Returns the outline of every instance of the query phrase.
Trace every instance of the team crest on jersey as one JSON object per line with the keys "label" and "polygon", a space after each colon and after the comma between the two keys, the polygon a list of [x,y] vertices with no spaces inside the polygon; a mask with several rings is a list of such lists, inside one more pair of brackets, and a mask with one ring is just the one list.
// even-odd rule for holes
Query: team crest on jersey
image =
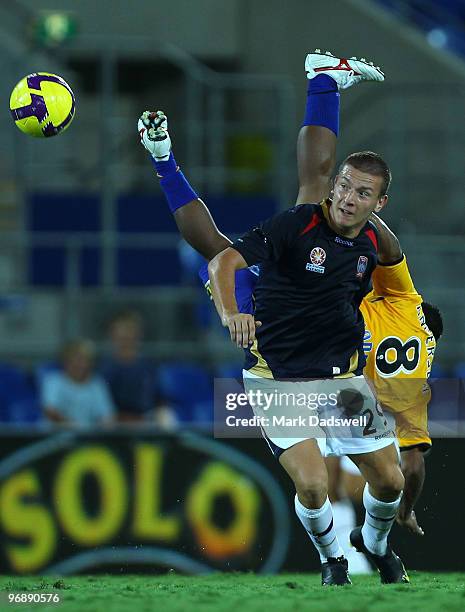
{"label": "team crest on jersey", "polygon": [[310,253],[310,262],[306,264],[306,270],[316,272],[321,274],[325,272],[325,268],[323,265],[326,259],[326,253],[324,249],[320,247],[314,247]]}
{"label": "team crest on jersey", "polygon": [[363,278],[364,274],[366,271],[368,264],[368,258],[365,256],[361,255],[358,260],[357,267],[357,272],[356,276],[360,279]]}

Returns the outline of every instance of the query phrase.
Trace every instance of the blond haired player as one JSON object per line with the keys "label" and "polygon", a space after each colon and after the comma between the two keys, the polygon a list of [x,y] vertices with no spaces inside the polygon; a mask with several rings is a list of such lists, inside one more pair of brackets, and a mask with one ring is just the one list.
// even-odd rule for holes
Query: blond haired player
{"label": "blond haired player", "polygon": [[[424,453],[431,445],[427,427],[427,408],[431,393],[427,381],[430,374],[436,343],[443,331],[441,316],[437,308],[423,301],[413,284],[406,261],[396,237],[379,217],[371,215],[377,230],[378,265],[372,276],[373,289],[363,300],[360,306],[365,322],[364,350],[367,358],[364,374],[372,381],[379,402],[386,411],[393,416],[401,453],[401,465],[405,480],[404,491],[398,513],[397,521],[418,535],[424,534],[418,525],[413,508],[421,492],[425,476]],[[335,163],[337,131],[331,123],[331,106],[330,114],[317,119],[318,126],[308,125],[301,129],[298,142],[299,193],[297,202],[304,202],[327,196],[331,189],[331,178]],[[348,495],[361,504],[365,482],[358,468],[345,456],[340,462],[336,458],[327,460],[330,477],[330,490],[335,520],[340,527],[338,531],[339,541],[346,542],[346,536],[355,525],[354,508],[343,498]],[[315,76],[308,68],[316,62],[320,65],[317,72],[333,79],[339,90],[346,88],[357,76],[351,68],[352,61],[317,52],[308,56],[306,66],[309,79]],[[343,546],[354,573],[366,571],[363,558],[355,559],[347,547]],[[322,96],[334,94],[323,90]],[[351,193],[349,199],[357,197],[356,193]]]}

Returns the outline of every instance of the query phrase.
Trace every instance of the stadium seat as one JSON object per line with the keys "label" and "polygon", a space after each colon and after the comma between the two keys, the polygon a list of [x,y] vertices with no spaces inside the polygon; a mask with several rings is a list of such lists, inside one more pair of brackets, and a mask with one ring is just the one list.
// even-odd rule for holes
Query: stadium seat
{"label": "stadium seat", "polygon": [[455,378],[465,379],[465,362],[459,362],[454,368],[454,369],[453,373]]}
{"label": "stadium seat", "polygon": [[42,419],[42,412],[39,399],[33,392],[31,388],[29,391],[29,396],[25,396],[24,398],[14,400],[9,406],[9,422],[12,423],[18,424],[39,423]]}
{"label": "stadium seat", "polygon": [[26,423],[37,422],[41,417],[38,399],[34,391],[31,381],[25,372],[19,368],[8,364],[0,364],[0,421],[8,423]]}
{"label": "stadium seat", "polygon": [[433,379],[446,378],[448,377],[448,373],[446,369],[442,366],[438,364],[434,363],[433,364],[430,377]]}
{"label": "stadium seat", "polygon": [[242,379],[242,372],[243,370],[242,363],[238,363],[228,363],[220,364],[215,370],[215,377],[220,378],[229,378],[238,379],[240,382]]}
{"label": "stadium seat", "polygon": [[440,422],[445,421],[456,421],[459,417],[460,385],[460,381],[454,379],[438,378],[430,379],[430,385],[432,398],[428,407],[428,415],[430,422],[436,421]]}
{"label": "stadium seat", "polygon": [[186,423],[207,423],[212,421],[213,415],[213,380],[209,372],[197,365],[186,363],[175,363],[160,366],[158,370],[158,381],[160,392],[164,398],[173,403],[180,421]]}
{"label": "stadium seat", "polygon": [[53,361],[45,361],[37,365],[34,372],[34,381],[37,392],[40,393],[43,383],[44,377],[50,373],[62,370],[61,369],[61,365],[57,362]]}

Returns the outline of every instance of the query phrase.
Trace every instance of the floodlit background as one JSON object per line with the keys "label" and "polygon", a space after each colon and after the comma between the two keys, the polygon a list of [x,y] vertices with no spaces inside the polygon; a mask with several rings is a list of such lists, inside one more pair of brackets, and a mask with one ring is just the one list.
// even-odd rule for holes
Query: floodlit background
{"label": "floodlit background", "polygon": [[[380,65],[386,73],[385,84],[363,84],[343,93],[338,160],[351,152],[368,148],[383,155],[392,168],[391,201],[383,216],[400,237],[418,291],[443,312],[445,334],[438,347],[433,372],[436,378],[465,377],[464,267],[465,121],[465,9],[461,1],[353,0],[172,0],[160,2],[109,0],[1,0],[0,5],[0,135],[0,422],[19,425],[24,433],[43,423],[43,381],[60,371],[62,346],[79,336],[95,343],[80,346],[80,356],[111,382],[116,418],[171,427],[184,422],[208,422],[211,418],[213,376],[235,376],[241,369],[242,354],[229,342],[198,279],[199,257],[180,239],[151,164],[137,137],[137,120],[142,111],[162,109],[167,113],[176,159],[226,235],[234,237],[276,212],[293,205],[297,191],[295,143],[305,104],[307,82],[303,66],[307,51],[330,49],[335,55],[364,57]],[[36,70],[61,74],[75,91],[76,105],[75,121],[65,133],[52,139],[34,140],[17,131],[8,110],[10,91],[23,76]],[[126,326],[115,332],[114,319],[124,311]],[[131,403],[141,389],[147,383],[136,407]]]}
{"label": "floodlit background", "polygon": [[[384,85],[366,84],[343,93],[339,158],[356,149],[371,148],[386,157],[393,171],[391,202],[384,215],[401,238],[419,291],[443,310],[447,331],[436,357],[436,366],[449,372],[462,359],[465,336],[462,283],[465,173],[463,105],[465,77],[462,3],[447,2],[442,10],[432,11],[436,3],[423,2],[424,12],[416,11],[406,2],[331,1],[327,2],[239,0],[156,3],[110,1],[23,1],[1,3],[2,99],[0,158],[0,280],[3,294],[0,315],[0,358],[30,365],[52,357],[65,338],[83,334],[103,342],[105,321],[118,306],[137,306],[145,316],[147,351],[159,360],[185,359],[211,365],[236,358],[236,351],[224,341],[215,319],[211,324],[189,252],[180,243],[151,166],[137,139],[136,122],[141,110],[161,108],[168,114],[176,157],[194,187],[210,205],[219,226],[230,236],[246,230],[256,221],[293,204],[296,193],[295,142],[305,103],[306,80],[303,65],[306,52],[316,48],[376,60],[387,72]],[[10,89],[26,73],[42,70],[60,73],[74,88],[77,106],[74,122],[67,132],[53,140],[36,141],[20,134],[7,112]]]}

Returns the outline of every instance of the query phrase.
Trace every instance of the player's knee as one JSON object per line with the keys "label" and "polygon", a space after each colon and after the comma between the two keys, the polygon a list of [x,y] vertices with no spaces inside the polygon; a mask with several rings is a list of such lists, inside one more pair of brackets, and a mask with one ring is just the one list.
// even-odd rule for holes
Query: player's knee
{"label": "player's knee", "polygon": [[295,481],[295,485],[298,497],[303,505],[309,508],[318,508],[323,504],[328,494],[328,483],[326,474],[322,473],[323,474],[299,474]]}
{"label": "player's knee", "polygon": [[376,484],[376,488],[382,499],[388,500],[393,500],[398,498],[404,488],[405,480],[400,467],[396,465],[384,470],[382,474],[380,474]]}
{"label": "player's knee", "polygon": [[404,488],[405,484],[405,479],[403,474],[399,466],[396,466],[396,468],[394,476],[393,488],[393,492],[396,493],[397,497],[401,494]]}

